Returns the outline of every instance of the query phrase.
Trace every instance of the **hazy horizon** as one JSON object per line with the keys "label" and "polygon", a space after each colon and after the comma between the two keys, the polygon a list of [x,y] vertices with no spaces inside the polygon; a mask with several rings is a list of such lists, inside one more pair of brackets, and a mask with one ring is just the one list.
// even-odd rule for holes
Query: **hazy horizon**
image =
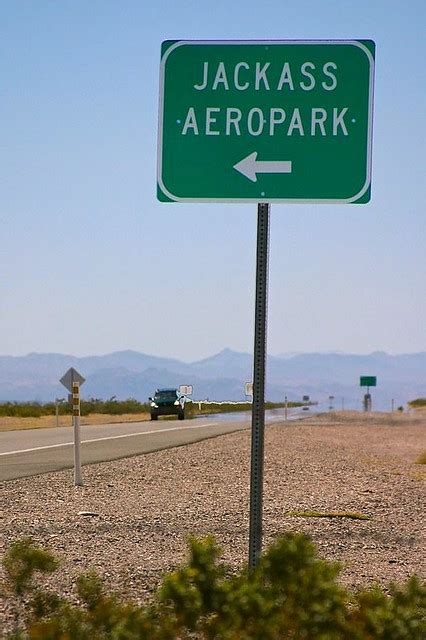
{"label": "hazy horizon", "polygon": [[[162,355],[146,349],[135,349],[131,348],[123,349],[112,349],[107,351],[99,352],[74,353],[62,351],[32,351],[21,353],[0,353],[0,357],[8,357],[17,358],[35,355],[58,355],[78,358],[95,357],[100,357],[117,353],[131,352],[161,358],[175,359],[185,363],[190,363],[195,362],[212,357],[226,351],[243,354],[252,355],[252,351],[243,351],[225,346],[214,353],[204,354],[192,359],[187,359],[178,357],[171,355]],[[299,355],[331,355],[354,356],[367,356],[383,354],[389,356],[394,356],[415,355],[425,353],[426,349],[408,352],[392,352],[379,349],[375,349],[372,351],[365,352],[345,351],[333,349],[316,350],[312,351],[282,352],[275,353],[268,349],[268,356],[279,358],[286,358],[295,357]]]}

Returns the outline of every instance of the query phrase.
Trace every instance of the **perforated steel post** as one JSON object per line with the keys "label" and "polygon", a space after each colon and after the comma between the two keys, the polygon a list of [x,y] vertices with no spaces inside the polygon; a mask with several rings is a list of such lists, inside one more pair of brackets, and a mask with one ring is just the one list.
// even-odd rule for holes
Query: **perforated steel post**
{"label": "perforated steel post", "polygon": [[268,268],[270,204],[258,204],[256,276],[256,289],[255,312],[253,385],[252,426],[250,511],[249,548],[249,568],[253,569],[257,564],[261,553],[262,541],[263,471],[265,410],[265,381],[266,359],[267,317]]}
{"label": "perforated steel post", "polygon": [[81,469],[81,446],[80,423],[80,383],[73,380],[72,385],[72,410],[74,434],[74,486],[82,486],[83,484]]}

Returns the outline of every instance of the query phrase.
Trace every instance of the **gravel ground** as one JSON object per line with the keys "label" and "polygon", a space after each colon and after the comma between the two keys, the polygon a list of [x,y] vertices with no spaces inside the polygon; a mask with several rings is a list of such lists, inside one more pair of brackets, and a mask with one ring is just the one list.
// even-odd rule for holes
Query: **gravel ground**
{"label": "gravel ground", "polygon": [[[248,430],[190,445],[127,459],[83,467],[84,487],[74,488],[72,470],[2,483],[0,500],[0,557],[13,540],[29,535],[61,558],[61,571],[48,581],[63,594],[72,595],[74,578],[83,570],[96,569],[109,587],[140,602],[157,587],[163,574],[185,560],[188,536],[213,534],[223,548],[223,559],[237,568],[247,561],[250,467],[250,434]],[[386,414],[336,414],[310,418],[302,423],[289,422],[267,427],[265,440],[264,501],[263,521],[265,546],[285,531],[304,531],[316,542],[321,557],[343,562],[342,582],[350,588],[368,585],[375,581],[383,585],[404,580],[414,572],[425,578],[425,466],[414,463],[426,447],[425,436],[426,416]],[[289,511],[356,512],[369,516],[369,520],[296,517],[287,515]],[[6,602],[0,602],[0,629],[10,624],[10,613]],[[79,515],[84,510],[98,515]]]}

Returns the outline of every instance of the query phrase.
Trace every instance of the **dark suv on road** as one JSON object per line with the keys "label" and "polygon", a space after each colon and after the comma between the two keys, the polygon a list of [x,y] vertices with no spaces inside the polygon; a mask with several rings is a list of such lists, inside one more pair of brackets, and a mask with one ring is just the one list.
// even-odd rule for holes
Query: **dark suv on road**
{"label": "dark suv on road", "polygon": [[151,420],[157,420],[158,416],[167,415],[177,415],[179,420],[184,420],[184,415],[185,397],[180,394],[177,389],[171,388],[173,389],[157,389],[153,398],[149,397]]}

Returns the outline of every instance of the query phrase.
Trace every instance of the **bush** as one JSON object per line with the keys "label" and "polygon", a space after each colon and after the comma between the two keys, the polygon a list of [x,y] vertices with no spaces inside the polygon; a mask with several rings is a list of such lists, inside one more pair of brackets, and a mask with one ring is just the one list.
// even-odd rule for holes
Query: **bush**
{"label": "bush", "polygon": [[22,403],[10,402],[0,404],[0,416],[25,417],[39,417],[44,415],[48,415],[51,413],[51,409],[50,405],[44,405],[34,402]]}
{"label": "bush", "polygon": [[91,398],[88,400],[81,400],[81,415],[88,415],[94,413],[111,415],[134,414],[149,412],[148,405],[141,403],[135,399],[131,398],[126,400],[116,400],[114,397],[105,401],[98,399]]}
{"label": "bush", "polygon": [[[115,415],[149,413],[150,407],[148,403],[142,403],[133,398],[118,400],[113,397],[109,401],[96,398],[82,399],[80,404],[82,416],[87,416],[94,413],[98,414]],[[41,404],[36,402],[21,403],[15,402],[0,403],[0,416],[8,416],[24,418],[31,417],[53,416],[56,412],[56,406],[54,402]],[[252,411],[252,404],[248,402],[234,403],[202,403],[200,411],[198,402],[188,400],[185,406],[185,410],[188,416],[216,413],[240,411]],[[68,402],[58,403],[58,415],[71,415],[71,406]],[[265,402],[265,409],[284,407],[284,403]],[[304,403],[294,402],[288,402],[288,408],[299,407]]]}
{"label": "bush", "polygon": [[426,398],[419,398],[408,402],[408,404],[411,408],[415,408],[426,407]]}
{"label": "bush", "polygon": [[[94,398],[90,398],[87,400],[81,400],[81,415],[86,416],[92,413],[109,414],[115,415],[145,413],[149,411],[148,405],[140,402],[132,398],[122,401],[111,399],[106,401]],[[45,416],[53,416],[56,412],[56,405],[52,402],[43,404],[34,402],[22,403],[14,402],[0,403],[0,416],[7,416],[24,418],[29,417],[35,418]],[[71,405],[67,402],[58,404],[58,415],[71,415]]]}
{"label": "bush", "polygon": [[414,576],[403,587],[390,586],[388,596],[378,587],[351,595],[338,584],[339,565],[319,559],[313,544],[304,535],[285,535],[264,553],[257,568],[250,573],[245,570],[233,575],[217,561],[221,551],[212,538],[190,541],[190,556],[188,564],[166,576],[153,603],[140,607],[106,592],[100,578],[92,573],[81,575],[76,586],[80,605],[74,605],[65,599],[36,587],[34,579],[35,572],[53,572],[58,564],[49,553],[36,548],[29,539],[15,543],[7,553],[3,562],[9,595],[16,613],[16,629],[7,638],[17,640],[165,640],[196,638],[204,640],[286,640],[420,640],[426,636],[425,615],[426,588]]}

